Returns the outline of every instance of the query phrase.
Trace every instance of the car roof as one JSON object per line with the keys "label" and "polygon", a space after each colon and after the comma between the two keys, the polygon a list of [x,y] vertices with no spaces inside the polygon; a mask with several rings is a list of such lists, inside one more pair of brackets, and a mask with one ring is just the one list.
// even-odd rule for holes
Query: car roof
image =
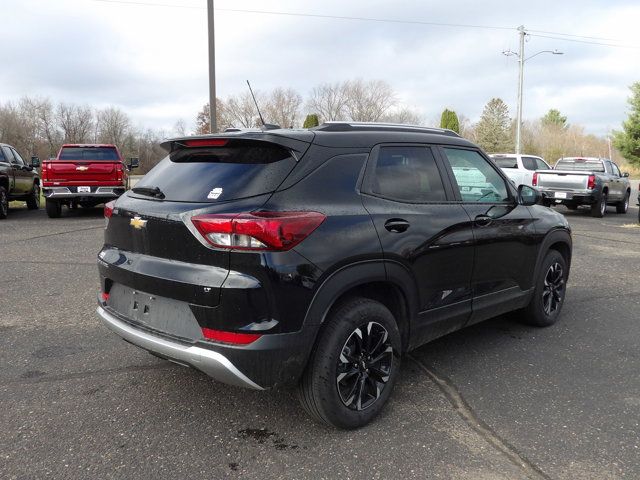
{"label": "car roof", "polygon": [[62,148],[67,147],[90,148],[117,148],[115,144],[96,144],[92,143],[90,144],[64,144],[63,143]]}

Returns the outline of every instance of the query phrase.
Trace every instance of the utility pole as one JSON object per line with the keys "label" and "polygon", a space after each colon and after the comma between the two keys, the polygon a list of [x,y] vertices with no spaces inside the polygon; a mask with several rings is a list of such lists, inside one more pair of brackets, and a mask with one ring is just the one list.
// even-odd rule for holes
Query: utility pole
{"label": "utility pole", "polygon": [[214,28],[215,24],[214,15],[214,0],[207,0],[208,30],[208,42],[209,64],[209,73],[210,123],[210,133],[217,133],[216,108],[216,90],[215,67],[215,35]]}
{"label": "utility pole", "polygon": [[525,61],[524,52],[525,36],[526,34],[525,27],[521,25],[518,29],[520,37],[519,48],[519,73],[517,101],[517,113],[516,136],[516,154],[521,154],[521,139],[522,117],[523,91],[524,61]]}

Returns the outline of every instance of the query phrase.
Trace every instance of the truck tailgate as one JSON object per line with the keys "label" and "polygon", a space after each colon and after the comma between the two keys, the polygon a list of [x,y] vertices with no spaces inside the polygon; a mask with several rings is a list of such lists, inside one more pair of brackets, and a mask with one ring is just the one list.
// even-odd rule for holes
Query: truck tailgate
{"label": "truck tailgate", "polygon": [[107,181],[113,181],[117,180],[117,162],[94,161],[57,161],[49,161],[47,166],[48,180],[59,182],[72,182],[77,181],[87,185],[97,184]]}
{"label": "truck tailgate", "polygon": [[588,179],[591,172],[563,171],[537,171],[537,184],[538,188],[567,191],[572,191],[587,190]]}

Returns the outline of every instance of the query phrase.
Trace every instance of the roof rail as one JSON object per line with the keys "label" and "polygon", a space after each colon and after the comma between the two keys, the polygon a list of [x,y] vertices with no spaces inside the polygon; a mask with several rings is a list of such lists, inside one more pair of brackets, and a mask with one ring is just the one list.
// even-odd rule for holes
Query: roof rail
{"label": "roof rail", "polygon": [[461,136],[452,130],[438,128],[394,123],[372,122],[358,122],[336,121],[328,121],[312,129],[316,131],[342,132],[355,131],[392,131],[409,132],[437,134],[457,137]]}

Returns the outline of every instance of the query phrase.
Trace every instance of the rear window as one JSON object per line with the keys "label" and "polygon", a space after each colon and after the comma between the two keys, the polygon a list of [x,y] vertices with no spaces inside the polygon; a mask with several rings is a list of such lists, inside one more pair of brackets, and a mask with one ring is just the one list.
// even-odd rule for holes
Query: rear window
{"label": "rear window", "polygon": [[[275,191],[296,165],[296,160],[286,148],[268,142],[248,140],[231,140],[228,145],[221,147],[184,148],[173,152],[149,172],[141,181],[136,184],[135,189],[141,188],[160,189],[166,200],[192,202],[217,202],[254,196]],[[145,196],[134,191],[134,195]]]}
{"label": "rear window", "polygon": [[600,172],[604,172],[604,163],[599,160],[594,160],[579,158],[575,159],[571,158],[569,159],[562,159],[558,161],[555,168],[558,170],[579,170]]}
{"label": "rear window", "polygon": [[113,147],[63,147],[58,160],[66,160],[70,161],[79,160],[104,161],[120,161],[117,150]]}
{"label": "rear window", "polygon": [[503,168],[511,168],[516,169],[517,167],[517,158],[515,157],[492,157],[492,158],[498,167]]}

